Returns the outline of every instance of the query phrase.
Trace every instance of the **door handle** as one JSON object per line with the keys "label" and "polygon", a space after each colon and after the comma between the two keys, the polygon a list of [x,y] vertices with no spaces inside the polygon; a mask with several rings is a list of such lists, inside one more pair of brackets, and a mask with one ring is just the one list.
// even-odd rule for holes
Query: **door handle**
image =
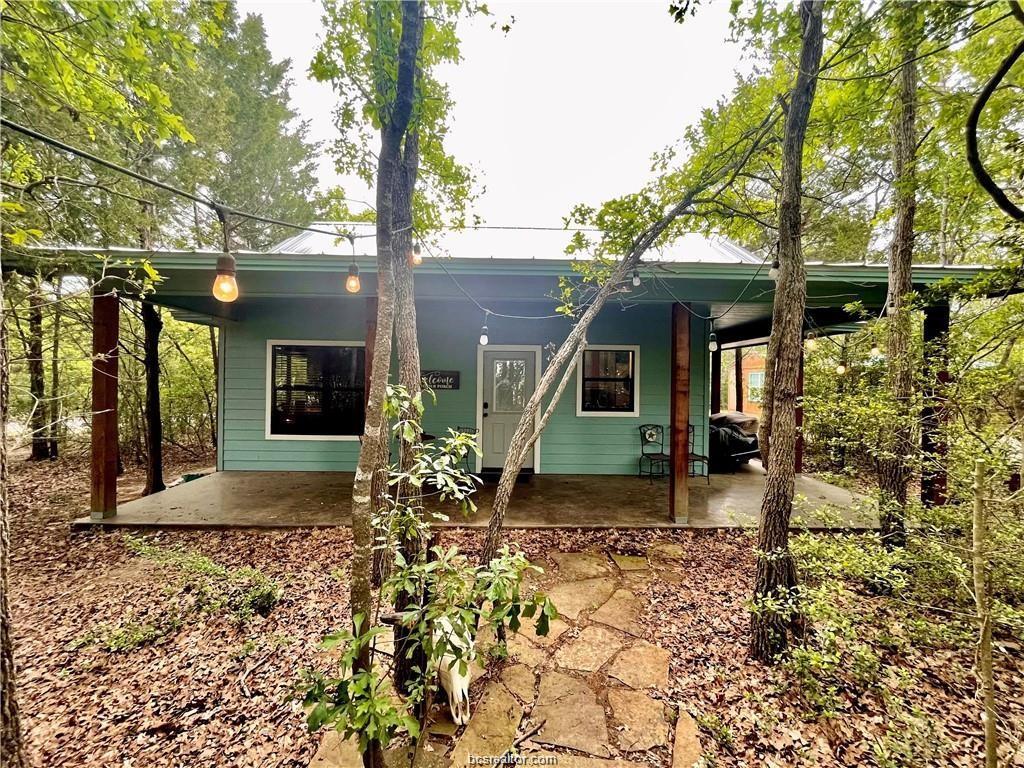
{"label": "door handle", "polygon": [[487,411],[489,406],[488,402],[483,402],[483,412],[482,417],[485,418],[489,415]]}

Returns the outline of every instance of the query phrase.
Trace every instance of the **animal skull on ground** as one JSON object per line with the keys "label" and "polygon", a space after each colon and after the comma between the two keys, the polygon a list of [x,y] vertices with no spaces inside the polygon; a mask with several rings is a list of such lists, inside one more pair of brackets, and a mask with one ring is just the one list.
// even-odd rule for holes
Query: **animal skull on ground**
{"label": "animal skull on ground", "polygon": [[[464,637],[458,636],[449,620],[443,616],[434,624],[433,637],[435,645],[447,640],[447,649],[440,662],[439,669],[440,682],[447,695],[453,721],[458,725],[466,725],[470,719],[469,699],[469,687],[471,679],[471,665],[475,658],[474,640],[472,636]],[[460,668],[464,662],[466,666],[465,674],[461,673]],[[453,650],[461,651],[460,657],[453,654]]]}

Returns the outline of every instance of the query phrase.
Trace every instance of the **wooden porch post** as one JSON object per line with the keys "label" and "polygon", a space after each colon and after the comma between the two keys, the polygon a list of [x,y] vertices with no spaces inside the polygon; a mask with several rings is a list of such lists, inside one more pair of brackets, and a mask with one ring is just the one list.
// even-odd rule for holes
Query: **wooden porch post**
{"label": "wooden porch post", "polygon": [[922,414],[921,446],[922,454],[921,499],[925,506],[943,505],[947,499],[947,473],[944,465],[947,447],[939,432],[944,416],[943,401],[945,397],[945,387],[949,380],[947,368],[947,341],[950,318],[950,309],[948,303],[924,307],[923,335],[926,369],[933,369],[935,378],[925,388],[925,398]]}
{"label": "wooden porch post", "polygon": [[117,509],[118,428],[118,371],[119,303],[117,295],[112,293],[101,293],[98,287],[93,297],[92,386],[91,483],[91,519],[103,519],[116,515]]}
{"label": "wooden porch post", "polygon": [[801,474],[803,469],[804,441],[803,429],[804,413],[803,399],[804,391],[804,351],[803,346],[801,343],[797,384],[796,429],[795,461],[794,468],[795,474]]}
{"label": "wooden porch post", "polygon": [[711,353],[711,400],[710,411],[712,415],[721,411],[721,393],[722,371],[722,350],[720,348]]}
{"label": "wooden porch post", "polygon": [[671,360],[672,376],[670,442],[671,468],[670,481],[670,515],[673,522],[684,523],[688,521],[688,472],[690,447],[689,442],[690,374],[690,314],[683,305],[675,302],[672,306],[672,333]]}
{"label": "wooden porch post", "polygon": [[735,379],[734,384],[735,394],[736,411],[743,412],[744,407],[743,364],[742,360],[743,354],[743,349],[738,346],[735,350],[735,367],[734,371]]}

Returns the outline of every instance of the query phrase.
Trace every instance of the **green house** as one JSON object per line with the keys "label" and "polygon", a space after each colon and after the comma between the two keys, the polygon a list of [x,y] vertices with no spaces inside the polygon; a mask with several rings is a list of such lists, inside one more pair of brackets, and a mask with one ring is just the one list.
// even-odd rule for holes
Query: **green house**
{"label": "green house", "polygon": [[[163,279],[153,299],[184,319],[219,327],[219,473],[352,473],[357,462],[375,319],[375,251],[372,225],[318,222],[265,253],[237,253],[238,300],[225,304],[211,294],[218,253],[159,251],[149,255]],[[641,453],[641,425],[661,425],[665,452],[689,459],[669,462],[667,481],[644,481],[662,495],[664,520],[687,521],[689,490],[708,484],[709,416],[720,409],[721,350],[766,342],[770,330],[774,283],[765,259],[725,240],[686,235],[670,247],[649,254],[639,271],[602,310],[588,333],[588,345],[552,417],[523,469],[537,481],[548,476],[584,478],[598,499],[603,476],[636,477]],[[509,438],[553,348],[564,339],[574,321],[556,313],[558,278],[574,276],[572,261],[564,256],[565,232],[480,228],[448,233],[424,250],[415,274],[422,370],[435,395],[427,404],[423,429],[434,436],[455,428],[477,432],[483,452],[471,469],[485,472],[502,466]],[[856,300],[877,313],[885,306],[887,287],[886,265],[809,263],[806,331],[819,333],[854,322],[843,307]],[[914,269],[914,283],[923,286],[951,276],[969,278],[977,269],[920,265]],[[117,502],[101,489],[93,505],[94,518],[110,515]],[[347,276],[358,269],[358,291],[347,290]],[[144,255],[126,249],[115,254],[125,257]],[[354,234],[350,241],[329,232]]]}

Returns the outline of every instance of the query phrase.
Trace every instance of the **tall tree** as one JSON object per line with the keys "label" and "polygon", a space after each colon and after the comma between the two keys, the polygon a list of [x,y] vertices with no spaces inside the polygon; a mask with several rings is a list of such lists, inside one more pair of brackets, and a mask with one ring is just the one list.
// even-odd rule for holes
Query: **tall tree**
{"label": "tall tree", "polygon": [[889,282],[886,312],[888,319],[888,375],[891,401],[895,410],[894,419],[885,433],[888,437],[878,460],[881,530],[884,539],[889,546],[901,546],[905,541],[908,485],[913,471],[908,457],[915,454],[913,425],[914,367],[912,339],[912,277],[917,199],[917,137],[916,114],[918,80],[916,60],[921,32],[922,9],[915,3],[896,3],[894,14],[895,36],[901,56],[891,123],[893,184],[894,188],[894,229],[889,258]]}
{"label": "tall tree", "polygon": [[773,308],[772,330],[766,359],[761,428],[762,451],[767,451],[767,473],[759,527],[750,648],[753,658],[771,662],[788,644],[789,631],[799,629],[799,613],[794,607],[797,580],[795,564],[787,542],[794,494],[795,470],[797,385],[803,341],[803,317],[806,299],[806,275],[801,241],[802,221],[802,173],[805,136],[816,89],[823,48],[822,0],[802,0],[799,10],[802,32],[798,69],[788,104],[783,138],[778,227],[778,273]]}

